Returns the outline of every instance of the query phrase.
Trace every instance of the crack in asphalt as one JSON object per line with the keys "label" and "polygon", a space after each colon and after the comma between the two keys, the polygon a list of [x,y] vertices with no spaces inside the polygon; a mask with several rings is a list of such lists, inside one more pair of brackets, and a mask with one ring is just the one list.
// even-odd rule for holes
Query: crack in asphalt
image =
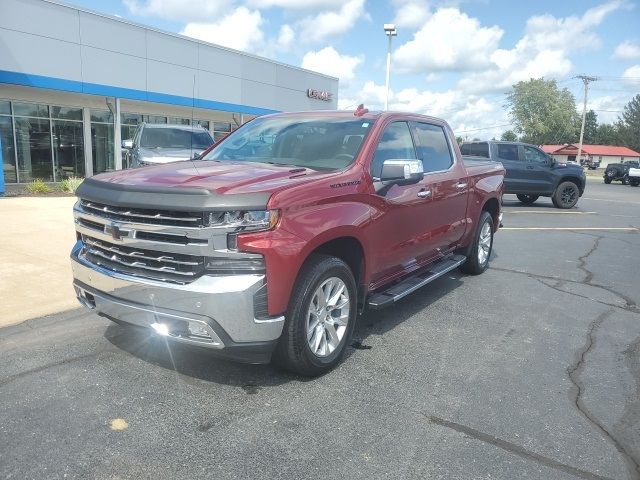
{"label": "crack in asphalt", "polygon": [[586,268],[587,259],[588,259],[590,255],[597,251],[600,241],[604,238],[601,236],[596,236],[596,240],[595,240],[594,244],[588,252],[578,258],[579,264],[577,268],[581,270],[585,273],[585,278],[582,282],[590,285],[594,275],[591,271]]}
{"label": "crack in asphalt", "polygon": [[[534,280],[538,281],[542,284],[559,292],[590,300],[603,305],[620,309],[633,313],[640,313],[640,308],[633,300],[609,287],[598,284],[590,283],[562,278],[558,277],[532,273],[512,269],[496,267],[491,266],[491,270],[513,273],[524,275]],[[619,298],[626,303],[623,305],[617,305],[595,299],[573,292],[568,291],[561,288],[564,283],[568,283],[588,286],[604,290]],[[543,281],[544,280],[557,281],[556,285],[552,285]]]}
{"label": "crack in asphalt", "polygon": [[583,479],[610,480],[610,477],[603,476],[581,469],[567,465],[558,461],[530,451],[518,445],[500,438],[461,424],[453,422],[431,415],[424,415],[431,423],[448,428],[466,435],[470,437],[495,446],[501,449],[519,456],[524,459],[538,463],[547,467],[567,473]]}
{"label": "crack in asphalt", "polygon": [[585,388],[579,377],[584,368],[585,360],[587,355],[593,348],[595,344],[595,332],[607,318],[611,316],[614,311],[610,309],[602,313],[588,325],[586,344],[576,353],[576,359],[574,363],[567,368],[567,373],[572,385],[569,394],[569,398],[580,413],[615,446],[624,459],[631,478],[636,479],[640,479],[640,465],[628,448],[612,433],[588,410],[583,401],[583,396]]}
{"label": "crack in asphalt", "polygon": [[37,367],[14,374],[4,378],[5,379],[0,379],[0,387],[4,386],[18,379],[50,369],[59,366],[72,363],[93,357],[98,357],[103,354],[116,351],[107,349],[93,352],[88,354],[67,358],[62,360]]}

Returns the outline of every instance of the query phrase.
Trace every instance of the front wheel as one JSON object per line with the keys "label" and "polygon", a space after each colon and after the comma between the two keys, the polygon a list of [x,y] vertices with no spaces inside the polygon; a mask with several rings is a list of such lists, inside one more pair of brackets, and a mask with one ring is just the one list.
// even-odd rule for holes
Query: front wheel
{"label": "front wheel", "polygon": [[604,178],[604,183],[607,184],[611,184],[611,180],[612,182],[611,178],[607,177]]}
{"label": "front wheel", "polygon": [[629,178],[629,184],[634,187],[636,187],[640,185],[640,179],[635,178],[631,178],[630,180]]}
{"label": "front wheel", "polygon": [[540,197],[537,195],[517,194],[517,197],[520,202],[526,205],[531,205]]}
{"label": "front wheel", "polygon": [[304,265],[294,286],[282,336],[275,353],[274,360],[282,367],[305,376],[318,376],[334,368],[341,360],[353,333],[357,310],[357,292],[355,279],[349,267],[341,260],[335,257],[326,255],[313,255]]}
{"label": "front wheel", "polygon": [[575,206],[578,201],[580,194],[578,186],[573,182],[569,181],[565,181],[558,186],[552,198],[554,204],[557,208],[564,209],[569,209]]}
{"label": "front wheel", "polygon": [[624,185],[628,185],[630,184],[630,180],[628,176],[629,175],[624,175],[622,179],[622,184]]}
{"label": "front wheel", "polygon": [[487,268],[492,250],[493,240],[493,218],[489,212],[484,211],[481,216],[475,234],[472,246],[466,261],[461,268],[464,272],[476,275],[484,272]]}

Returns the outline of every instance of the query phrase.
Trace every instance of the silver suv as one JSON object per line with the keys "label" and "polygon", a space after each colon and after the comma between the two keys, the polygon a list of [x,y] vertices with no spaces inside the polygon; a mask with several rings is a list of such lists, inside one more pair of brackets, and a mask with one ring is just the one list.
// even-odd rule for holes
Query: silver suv
{"label": "silver suv", "polygon": [[136,167],[188,160],[199,158],[200,154],[215,142],[207,130],[200,126],[196,126],[165,124],[152,124],[142,123],[137,129],[133,139],[122,140],[122,147],[126,152],[126,164],[130,167]]}

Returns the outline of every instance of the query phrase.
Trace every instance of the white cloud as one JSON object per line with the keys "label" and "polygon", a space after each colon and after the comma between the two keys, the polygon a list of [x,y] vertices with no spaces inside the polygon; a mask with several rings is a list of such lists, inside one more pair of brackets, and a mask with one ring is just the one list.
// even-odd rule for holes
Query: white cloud
{"label": "white cloud", "polygon": [[416,28],[424,24],[430,16],[430,11],[427,2],[423,0],[397,0],[393,1],[398,5],[393,22],[400,28],[406,28],[411,29]]}
{"label": "white cloud", "polygon": [[301,33],[300,37],[302,41],[319,42],[345,33],[350,30],[361,17],[367,17],[364,7],[365,0],[349,0],[337,11],[324,11],[315,15],[306,17],[300,21]]}
{"label": "white cloud", "polygon": [[318,51],[311,51],[306,53],[303,58],[301,66],[304,68],[328,75],[334,76],[340,78],[340,87],[347,87],[350,81],[355,77],[355,68],[363,62],[363,58],[359,56],[342,55],[331,46]]}
{"label": "white cloud", "polygon": [[245,7],[239,7],[216,22],[206,23],[191,22],[187,24],[181,34],[208,42],[243,51],[254,52],[258,51],[264,47],[264,34],[261,28],[264,22],[260,11],[251,11]]}
{"label": "white cloud", "polygon": [[123,0],[124,4],[132,15],[139,16],[153,16],[168,19],[175,21],[201,21],[215,18],[227,12],[232,7],[233,0],[128,0]]}
{"label": "white cloud", "polygon": [[277,7],[290,10],[304,10],[327,9],[331,9],[338,8],[343,5],[344,0],[248,0],[247,4],[256,8],[264,8]]}
{"label": "white cloud", "polygon": [[280,27],[278,38],[277,41],[277,45],[280,50],[288,51],[292,46],[295,40],[295,33],[289,24],[285,24]]}
{"label": "white cloud", "polygon": [[613,58],[624,60],[631,60],[635,59],[640,58],[640,44],[633,43],[627,40],[618,45],[615,50],[613,54]]}
{"label": "white cloud", "polygon": [[626,69],[622,75],[623,78],[628,84],[633,85],[640,87],[640,65],[635,65]]}
{"label": "white cloud", "polygon": [[553,78],[560,78],[570,73],[573,67],[568,55],[573,51],[588,48],[597,48],[600,44],[600,40],[593,30],[613,11],[627,5],[623,2],[613,0],[587,10],[582,16],[572,16],[564,18],[556,18],[548,14],[530,17],[527,22],[524,35],[511,50],[497,49],[490,56],[492,65],[484,70],[466,75],[459,81],[458,87],[468,92],[504,91],[510,89],[513,84],[519,81],[542,77]]}
{"label": "white cloud", "polygon": [[455,71],[476,70],[484,68],[490,65],[490,56],[496,48],[504,32],[497,26],[483,27],[477,19],[470,17],[456,8],[441,8],[434,13],[414,35],[412,40],[400,46],[394,53],[394,63],[402,72],[419,73],[430,73],[434,71]]}

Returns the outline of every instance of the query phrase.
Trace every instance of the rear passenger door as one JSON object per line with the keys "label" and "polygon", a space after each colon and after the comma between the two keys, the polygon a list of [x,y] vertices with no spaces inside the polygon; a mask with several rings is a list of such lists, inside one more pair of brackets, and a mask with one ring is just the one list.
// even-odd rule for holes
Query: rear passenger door
{"label": "rear passenger door", "polygon": [[506,170],[504,185],[505,185],[505,193],[524,193],[528,192],[527,177],[527,172],[526,165],[519,153],[519,149],[517,144],[503,143],[492,144],[494,158],[502,163]]}

